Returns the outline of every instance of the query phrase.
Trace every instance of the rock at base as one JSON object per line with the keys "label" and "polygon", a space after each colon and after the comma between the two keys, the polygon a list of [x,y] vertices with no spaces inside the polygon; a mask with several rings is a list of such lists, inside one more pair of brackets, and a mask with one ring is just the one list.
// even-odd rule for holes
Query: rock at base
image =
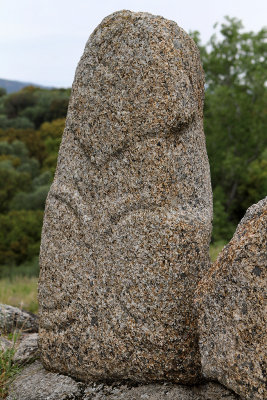
{"label": "rock at base", "polygon": [[267,277],[267,197],[249,208],[245,216],[239,224],[232,240],[222,251],[208,274],[200,283],[196,303],[199,309],[200,350],[201,351],[203,375],[207,378],[217,380],[245,398],[251,400],[263,400],[267,398],[266,386],[267,356],[266,336],[267,328],[266,300]]}
{"label": "rock at base", "polygon": [[72,378],[46,371],[37,360],[35,363],[27,367],[18,375],[10,388],[9,395],[7,400],[239,400],[240,398],[219,384],[213,383],[208,383],[192,387],[168,383],[164,384],[153,384],[131,387],[124,384],[114,384],[111,386],[103,384],[97,384],[87,385],[83,383],[74,381]]}
{"label": "rock at base", "polygon": [[80,399],[81,391],[79,384],[75,382],[72,378],[48,372],[43,367],[39,361],[35,361],[34,363],[24,368],[11,385],[7,400],[73,400]]}
{"label": "rock at base", "polygon": [[20,330],[24,332],[38,332],[38,317],[34,314],[21,310],[19,308],[4,304],[0,304],[0,327],[1,331],[5,333],[9,333],[15,330]]}
{"label": "rock at base", "polygon": [[16,350],[13,359],[14,362],[20,365],[28,363],[38,358],[39,357],[38,342],[38,336],[37,332],[32,334],[26,334],[22,336],[23,337],[19,339],[19,341],[16,345]]}

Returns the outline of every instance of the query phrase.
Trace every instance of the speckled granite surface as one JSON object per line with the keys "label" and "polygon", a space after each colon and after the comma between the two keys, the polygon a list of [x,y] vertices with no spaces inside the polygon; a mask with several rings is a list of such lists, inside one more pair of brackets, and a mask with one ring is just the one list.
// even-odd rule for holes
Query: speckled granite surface
{"label": "speckled granite surface", "polygon": [[222,251],[207,277],[199,285],[197,301],[200,315],[199,321],[200,339],[203,373],[206,378],[216,379],[239,394],[245,399],[254,400],[265,400],[267,396],[266,386],[267,354],[267,343],[266,339],[267,327],[267,314],[266,310],[267,300],[266,292],[267,280],[267,197],[249,208],[245,216],[241,221],[232,240]]}
{"label": "speckled granite surface", "polygon": [[89,38],[76,72],[55,178],[47,200],[41,243],[39,292],[40,314],[40,345],[42,361],[47,368],[87,381],[127,379],[140,382],[163,380],[185,383],[198,382],[200,375],[200,356],[197,343],[196,320],[192,301],[197,283],[209,267],[209,247],[212,213],[212,200],[209,166],[206,151],[202,120],[204,78],[197,48],[188,35],[173,22],[148,14],[122,11],[105,18]]}

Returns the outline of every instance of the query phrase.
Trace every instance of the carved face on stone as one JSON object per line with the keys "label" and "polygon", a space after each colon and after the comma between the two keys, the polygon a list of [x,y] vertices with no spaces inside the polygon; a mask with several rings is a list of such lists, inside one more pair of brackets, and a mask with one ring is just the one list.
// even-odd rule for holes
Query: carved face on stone
{"label": "carved face on stone", "polygon": [[165,380],[187,383],[196,382],[200,377],[200,358],[197,341],[196,318],[192,305],[196,284],[209,265],[208,245],[210,238],[212,211],[212,200],[209,169],[202,120],[202,109],[204,80],[198,51],[192,39],[173,22],[148,14],[123,11],[105,18],[90,37],[76,71],[66,124],[60,149],[56,174],[47,199],[41,246],[39,292],[40,314],[39,344],[44,365],[49,369],[69,374],[85,381],[128,379],[141,382]]}
{"label": "carved face on stone", "polygon": [[[71,115],[72,123],[75,118],[79,127],[77,131],[77,138],[87,147],[94,151],[97,159],[100,151],[102,160],[105,153],[110,154],[131,140],[131,136],[142,136],[151,134],[168,133],[170,130],[185,126],[198,115],[202,116],[204,75],[198,56],[198,51],[192,39],[180,28],[173,22],[157,17],[151,17],[148,24],[147,14],[135,14],[128,12],[114,14],[106,18],[90,37],[80,64],[73,87],[73,93],[70,105],[75,113]],[[102,142],[106,143],[105,148],[98,146]],[[99,123],[99,115],[101,115],[101,127]],[[94,113],[97,108],[100,113]]]}

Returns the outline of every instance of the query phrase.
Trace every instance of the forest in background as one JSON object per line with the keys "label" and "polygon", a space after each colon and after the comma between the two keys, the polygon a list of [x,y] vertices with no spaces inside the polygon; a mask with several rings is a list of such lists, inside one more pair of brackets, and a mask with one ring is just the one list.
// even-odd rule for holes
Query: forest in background
{"label": "forest in background", "polygon": [[[267,67],[266,63],[267,43],[267,32],[265,28],[258,32],[244,32],[240,20],[227,17],[224,24],[217,28],[218,34],[212,36],[208,44],[202,45],[199,32],[190,32],[199,47],[206,78],[204,117],[204,123],[211,174],[214,199],[214,216],[212,242],[214,246],[228,242],[231,238],[237,225],[248,207],[267,195],[267,141],[266,137],[267,107]],[[53,89],[49,90],[28,86],[15,93],[8,94],[0,87],[0,278],[19,273],[30,276],[37,276],[40,238],[45,200],[55,172],[58,151],[64,127],[70,93],[71,89]]]}

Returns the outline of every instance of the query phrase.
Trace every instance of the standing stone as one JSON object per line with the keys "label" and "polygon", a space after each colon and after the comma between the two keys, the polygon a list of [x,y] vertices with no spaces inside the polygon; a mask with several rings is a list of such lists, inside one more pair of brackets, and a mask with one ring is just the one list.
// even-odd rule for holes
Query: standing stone
{"label": "standing stone", "polygon": [[86,381],[127,379],[142,382],[165,380],[188,383],[196,382],[200,375],[200,356],[197,343],[196,320],[192,301],[197,283],[209,266],[208,250],[210,238],[212,211],[210,176],[202,119],[204,77],[197,48],[192,39],[172,21],[145,13],[122,11],[106,17],[89,38],[75,75],[65,129],[59,154],[57,170],[47,201],[42,236],[40,261],[41,269],[39,285],[40,320],[40,345],[42,361],[46,368]]}
{"label": "standing stone", "polygon": [[267,197],[248,209],[246,214],[238,226],[235,235],[228,245],[223,249],[208,275],[204,278],[199,286],[197,301],[199,309],[200,350],[201,352],[203,373],[206,378],[217,380],[240,395],[243,399],[258,400],[263,400],[267,398],[266,384],[267,356],[267,344],[266,340],[267,322],[266,304],[267,270]]}

